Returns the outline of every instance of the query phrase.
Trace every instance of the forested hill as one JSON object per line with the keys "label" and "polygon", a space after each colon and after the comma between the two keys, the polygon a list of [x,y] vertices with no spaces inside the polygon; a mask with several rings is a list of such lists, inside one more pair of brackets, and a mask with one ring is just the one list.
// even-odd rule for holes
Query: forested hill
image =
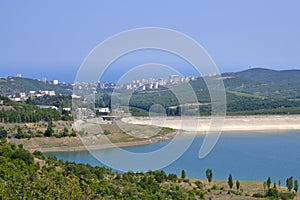
{"label": "forested hill", "polygon": [[282,70],[280,71],[262,68],[254,68],[252,69],[251,69],[235,73],[229,73],[231,74],[238,77],[248,78],[249,79],[265,83],[271,83],[276,84],[274,83],[280,84],[278,83],[300,84],[300,70]]}
{"label": "forested hill", "polygon": [[[231,114],[235,115],[240,114],[300,114],[300,70],[290,70],[280,71],[258,68],[251,69],[234,73],[225,73],[221,75],[225,85],[227,100],[227,114]],[[165,107],[168,115],[180,115],[179,105],[171,91],[159,91],[145,92],[137,92],[132,95],[130,102],[130,106],[141,110],[139,115],[143,115],[143,110],[148,111],[153,104],[160,104]],[[190,83],[197,95],[198,101],[203,104],[199,107],[202,114],[210,114],[210,97],[204,79],[200,77]],[[131,110],[133,111],[138,114],[138,110]],[[207,77],[210,78],[221,78],[219,77]]]}
{"label": "forested hill", "polygon": [[300,70],[287,70],[279,71],[261,68],[255,68],[243,71],[234,73],[225,73],[221,75],[225,78],[224,83],[227,90],[231,90],[235,91],[242,92],[270,97],[281,98],[300,98]]}
{"label": "forested hill", "polygon": [[21,92],[38,91],[42,90],[43,91],[54,91],[58,93],[66,95],[70,95],[72,92],[71,88],[72,89],[70,84],[66,84],[64,85],[60,84],[56,85],[48,83],[49,82],[45,83],[41,81],[33,79],[16,77],[7,77],[3,78],[0,78],[0,95],[6,96],[11,95],[19,94]]}

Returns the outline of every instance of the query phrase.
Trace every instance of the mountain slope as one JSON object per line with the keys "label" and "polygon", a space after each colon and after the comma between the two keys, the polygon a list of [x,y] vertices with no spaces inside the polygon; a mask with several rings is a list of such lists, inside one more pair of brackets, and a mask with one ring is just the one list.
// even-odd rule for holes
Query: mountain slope
{"label": "mountain slope", "polygon": [[300,84],[300,70],[284,70],[280,71],[268,69],[260,68],[254,68],[252,69],[251,69],[235,73],[236,76],[250,79],[256,81],[267,83],[278,83],[285,84],[283,83],[290,84]]}
{"label": "mountain slope", "polygon": [[21,92],[28,92],[33,90],[37,91],[42,90],[55,91],[56,93],[67,94],[71,94],[71,89],[70,85],[63,86],[61,85],[55,85],[47,83],[41,82],[42,81],[27,78],[11,77],[7,77],[5,78],[1,78],[0,81],[0,95],[6,96],[11,95],[17,94]]}
{"label": "mountain slope", "polygon": [[251,69],[239,72],[233,73],[225,73],[221,75],[224,77],[228,77],[224,82],[226,89],[235,91],[242,92],[276,98],[289,98],[293,99],[296,98],[300,98],[300,87],[299,89],[300,81],[300,70],[287,70],[279,71],[267,69],[259,68]]}

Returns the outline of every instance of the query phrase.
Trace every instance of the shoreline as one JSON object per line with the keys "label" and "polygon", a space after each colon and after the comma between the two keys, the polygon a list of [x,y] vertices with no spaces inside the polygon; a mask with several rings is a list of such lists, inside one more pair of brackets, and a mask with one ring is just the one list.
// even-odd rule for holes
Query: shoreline
{"label": "shoreline", "polygon": [[283,131],[300,130],[300,115],[259,115],[261,116],[253,115],[255,116],[228,116],[224,117],[224,121],[222,118],[217,118],[213,123],[210,117],[185,117],[182,119],[179,117],[169,117],[164,119],[155,117],[151,119],[143,117],[135,117],[125,118],[121,120],[130,124],[147,125],[151,125],[155,126],[172,128],[177,130],[181,130],[189,132],[194,131],[201,132],[205,132],[215,129],[210,126],[215,124],[218,126],[215,130],[222,130],[223,133],[230,132],[238,132],[261,131]]}
{"label": "shoreline", "polygon": [[[300,131],[300,115],[271,115],[273,116],[264,115],[262,116],[226,116],[222,130],[222,134],[230,134],[234,135],[247,134],[259,134],[263,133],[270,134],[276,134],[291,131]],[[179,117],[169,117],[163,121],[160,119],[153,118],[152,121],[144,117],[131,117],[129,118],[123,118],[122,121],[130,124],[145,125],[150,125],[169,128],[173,128],[177,133],[178,129],[183,131],[180,135],[180,137],[189,137],[191,132],[197,132],[197,135],[204,135],[208,131],[211,124],[211,119],[208,117],[188,117],[181,121]],[[64,145],[55,147],[46,147],[44,148],[40,147],[26,148],[31,152],[38,150],[45,153],[54,152],[69,152],[93,150],[100,150],[121,147],[126,147],[148,145],[172,139],[175,134],[173,133],[162,138],[158,138],[146,139],[141,141],[125,142],[86,146],[82,145],[75,146],[70,146]],[[80,138],[75,138],[78,140],[82,143]],[[30,139],[34,141],[34,138]]]}

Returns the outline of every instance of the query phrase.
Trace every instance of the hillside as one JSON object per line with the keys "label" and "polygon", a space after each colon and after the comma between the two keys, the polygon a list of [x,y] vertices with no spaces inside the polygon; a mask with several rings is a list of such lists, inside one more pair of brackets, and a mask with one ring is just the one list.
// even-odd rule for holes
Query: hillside
{"label": "hillside", "polygon": [[[226,90],[227,108],[227,115],[269,114],[300,114],[300,70],[292,70],[278,71],[260,68],[256,68],[235,73],[226,73],[222,74],[224,85]],[[173,94],[171,90],[157,90],[159,91],[134,92],[129,103],[131,107],[137,108],[131,110],[134,115],[143,115],[143,110],[147,111],[155,104],[160,104],[164,106],[168,115],[180,115],[180,110],[183,105],[179,105],[175,95]],[[190,82],[197,96],[199,103],[199,107],[201,115],[206,115],[210,114],[210,96],[203,78],[199,78],[196,80]],[[188,95],[183,94],[186,91],[182,91],[180,95],[188,98]],[[176,85],[177,92],[180,85]]]}
{"label": "hillside", "polygon": [[42,81],[27,78],[13,77],[6,77],[4,78],[0,78],[0,95],[5,96],[13,95],[17,94],[17,95],[21,92],[38,91],[42,90],[43,91],[47,90],[48,91],[52,91],[52,90],[58,93],[66,95],[70,95],[72,93],[70,85],[55,85],[47,83],[41,82]]}
{"label": "hillside", "polygon": [[300,81],[300,70],[287,70],[279,71],[267,69],[259,68],[255,68],[243,71],[234,73],[225,73],[221,75],[224,77],[230,77],[224,80],[224,82],[227,90],[230,90],[243,92],[265,96],[269,97],[280,98],[295,98],[300,99],[300,87],[299,89]]}
{"label": "hillside", "polygon": [[18,102],[13,101],[6,97],[0,96],[0,122],[7,123],[26,123],[30,122],[49,121],[55,121],[63,119],[64,120],[72,119],[73,118],[67,114],[69,113],[63,114],[54,109],[46,108],[48,109],[43,109],[36,106]]}
{"label": "hillside", "polygon": [[20,145],[17,146],[13,143],[7,143],[2,139],[0,146],[0,199],[179,199],[259,199],[263,197],[270,199],[293,199],[296,194],[289,192],[286,188],[269,184],[267,188],[263,183],[255,182],[245,182],[241,181],[236,185],[236,180],[232,180],[231,190],[227,181],[218,181],[212,180],[209,185],[206,180],[190,179],[186,177],[186,172],[182,170],[182,177],[180,178],[175,174],[167,174],[163,171],[134,172],[118,173],[106,168],[97,166],[93,167],[87,164],[77,164],[70,162],[57,161],[55,157],[46,158],[42,153],[37,151],[32,154],[27,151]]}

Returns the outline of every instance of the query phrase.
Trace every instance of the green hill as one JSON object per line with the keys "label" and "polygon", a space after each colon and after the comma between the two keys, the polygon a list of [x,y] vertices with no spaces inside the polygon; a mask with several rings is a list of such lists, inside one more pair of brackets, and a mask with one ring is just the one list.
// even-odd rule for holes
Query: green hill
{"label": "green hill", "polygon": [[300,84],[300,78],[299,80],[300,74],[300,70],[283,70],[279,71],[275,70],[260,68],[254,68],[252,69],[251,69],[235,73],[236,76],[241,77],[247,78],[251,80],[257,81],[265,83],[280,84]]}
{"label": "green hill", "polygon": [[300,87],[299,89],[300,81],[300,70],[287,70],[279,71],[267,69],[259,68],[251,69],[239,72],[233,73],[225,73],[221,76],[229,78],[223,80],[227,90],[230,90],[243,92],[265,96],[269,97],[280,98],[292,98],[290,99],[299,98],[300,100]]}
{"label": "green hill", "polygon": [[[235,73],[226,73],[222,74],[226,91],[227,103],[227,113],[235,115],[238,114],[300,114],[300,70],[292,70],[278,71],[260,68],[256,68]],[[129,103],[132,107],[148,111],[151,106],[155,104],[160,104],[165,107],[168,115],[180,115],[180,107],[175,95],[169,90],[159,90],[157,91],[135,92],[132,96]],[[200,104],[199,108],[202,115],[210,114],[210,97],[204,79],[200,77],[196,80],[189,83],[193,88]],[[183,90],[180,95],[188,97]],[[180,85],[176,85],[175,87],[180,87]]]}
{"label": "green hill", "polygon": [[7,77],[5,78],[1,78],[0,81],[0,95],[6,96],[11,95],[19,94],[21,92],[38,91],[43,90],[54,91],[58,93],[66,95],[70,95],[72,92],[71,88],[72,89],[70,85],[55,85],[47,83],[41,82],[42,81],[27,78],[11,77]]}

